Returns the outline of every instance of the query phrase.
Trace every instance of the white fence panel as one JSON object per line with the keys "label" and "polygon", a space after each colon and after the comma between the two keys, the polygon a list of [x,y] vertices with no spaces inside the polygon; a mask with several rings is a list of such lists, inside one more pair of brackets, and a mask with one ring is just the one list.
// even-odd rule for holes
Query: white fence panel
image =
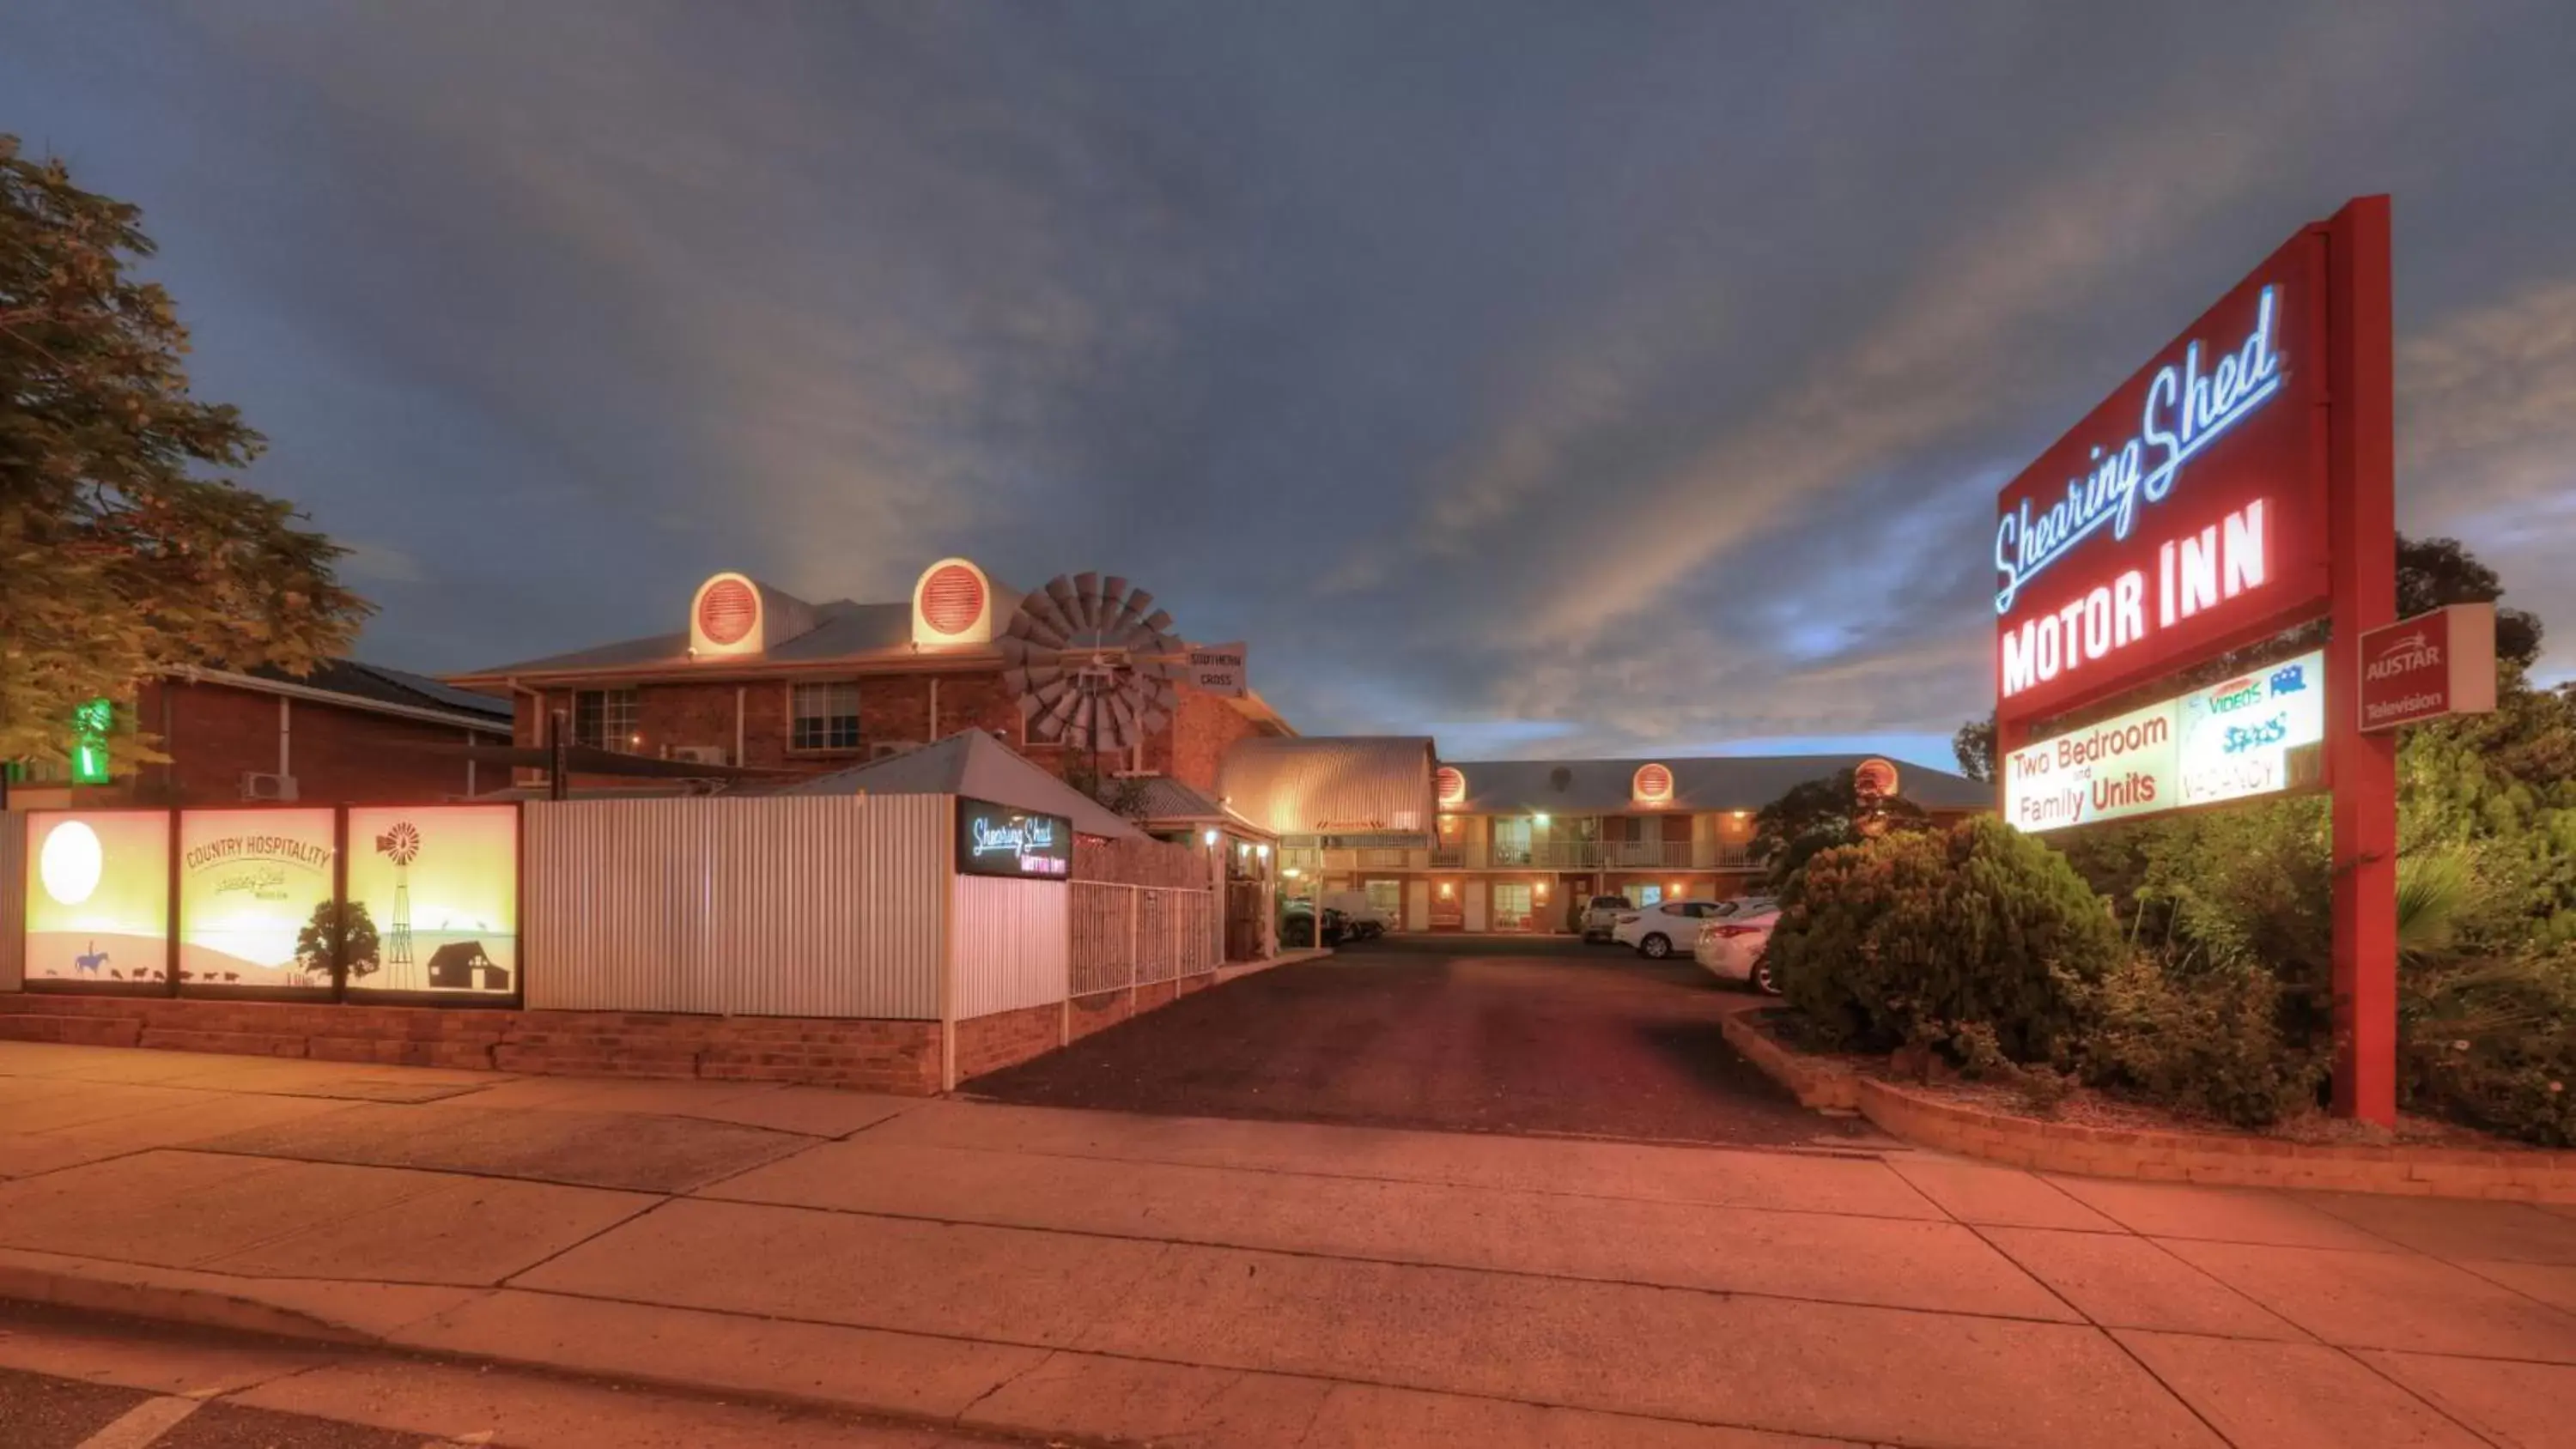
{"label": "white fence panel", "polygon": [[1069,883],[958,875],[953,922],[957,979],[956,1014],[960,1020],[1064,1001],[1069,979]]}
{"label": "white fence panel", "polygon": [[26,899],[25,892],[27,865],[25,853],[26,817],[22,811],[0,812],[0,990],[15,991],[22,988],[24,964]]}
{"label": "white fence panel", "polygon": [[536,802],[526,809],[527,1003],[531,1008],[937,1019],[942,893],[950,874],[943,796],[721,798]]}

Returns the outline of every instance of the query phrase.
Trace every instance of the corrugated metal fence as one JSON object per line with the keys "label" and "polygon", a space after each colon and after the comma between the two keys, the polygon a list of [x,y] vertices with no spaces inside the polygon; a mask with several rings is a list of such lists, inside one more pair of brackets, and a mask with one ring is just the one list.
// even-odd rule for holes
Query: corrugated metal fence
{"label": "corrugated metal fence", "polygon": [[921,1019],[938,1019],[944,889],[950,882],[946,800],[937,796],[659,799],[530,803],[526,810],[527,1004],[535,1008]]}
{"label": "corrugated metal fence", "polygon": [[26,816],[20,811],[0,813],[0,990],[18,990],[22,984],[25,934]]}
{"label": "corrugated metal fence", "polygon": [[959,876],[955,878],[955,1014],[962,1019],[1063,1001],[1067,987],[1068,931],[1068,887],[1062,882]]}

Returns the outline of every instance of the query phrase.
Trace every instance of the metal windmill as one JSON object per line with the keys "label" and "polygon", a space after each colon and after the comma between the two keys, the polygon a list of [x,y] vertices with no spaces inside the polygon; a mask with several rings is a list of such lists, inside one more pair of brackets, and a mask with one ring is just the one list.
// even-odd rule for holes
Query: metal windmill
{"label": "metal windmill", "polygon": [[1172,634],[1169,613],[1153,608],[1153,596],[1118,577],[1085,573],[1054,578],[1042,589],[1025,595],[997,644],[1006,666],[1005,674],[1033,738],[1091,752],[1126,749],[1160,730],[1178,705],[1177,681],[1186,676],[1186,646]]}
{"label": "metal windmill", "polygon": [[408,867],[417,858],[421,838],[416,827],[408,821],[399,821],[375,840],[376,849],[391,860],[395,869],[394,909],[385,943],[387,965],[409,965],[413,962],[408,892]]}

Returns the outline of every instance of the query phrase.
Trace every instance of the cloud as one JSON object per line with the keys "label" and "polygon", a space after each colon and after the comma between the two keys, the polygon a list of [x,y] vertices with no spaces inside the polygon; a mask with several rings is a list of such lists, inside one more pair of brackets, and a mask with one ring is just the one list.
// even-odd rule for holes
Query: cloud
{"label": "cloud", "polygon": [[741,566],[811,597],[896,598],[930,558],[964,552],[1018,587],[1091,567],[1153,589],[1194,638],[1248,638],[1263,692],[1307,731],[1451,729],[1510,748],[1618,750],[1883,731],[1930,740],[1991,703],[1982,550],[1993,489],[2289,231],[2358,191],[2398,189],[2408,525],[2459,530],[2576,644],[2548,548],[2561,542],[2576,158],[2528,139],[2576,131],[2562,7],[2500,3],[2465,14],[2404,5],[1952,8],[1857,16],[1829,7],[1474,5],[791,4],[721,10],[659,0],[352,8],[310,0],[192,10],[101,0],[14,29],[0,84],[87,181],[141,202],[196,342],[198,390],[240,404],[276,445],[246,481],[294,498],[364,552],[386,606],[364,645],[391,663],[456,669],[674,627],[697,579]]}

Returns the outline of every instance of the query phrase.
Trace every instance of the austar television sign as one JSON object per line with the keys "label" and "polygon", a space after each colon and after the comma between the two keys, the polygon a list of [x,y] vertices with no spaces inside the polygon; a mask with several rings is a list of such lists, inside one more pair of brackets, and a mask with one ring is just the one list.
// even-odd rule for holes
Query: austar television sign
{"label": "austar television sign", "polygon": [[2001,491],[1993,539],[1999,716],[2025,720],[2070,710],[2322,613],[2328,600],[2324,334],[2325,242],[2312,228],[2287,243]]}

